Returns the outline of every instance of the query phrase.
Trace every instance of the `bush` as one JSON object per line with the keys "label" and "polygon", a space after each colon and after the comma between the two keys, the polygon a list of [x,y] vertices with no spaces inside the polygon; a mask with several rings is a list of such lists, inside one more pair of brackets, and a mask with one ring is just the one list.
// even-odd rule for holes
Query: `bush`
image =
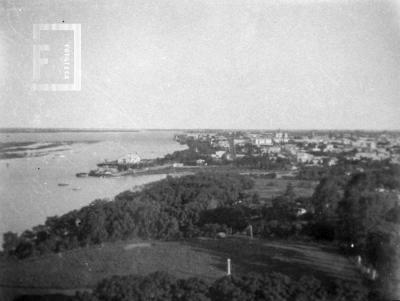
{"label": "bush", "polygon": [[199,225],[212,224],[226,225],[231,228],[235,231],[241,231],[248,226],[250,218],[250,209],[246,207],[220,207],[215,209],[203,211],[200,216]]}
{"label": "bush", "polygon": [[309,223],[305,230],[306,233],[317,240],[332,241],[335,239],[335,225],[330,222],[320,221],[312,223]]}

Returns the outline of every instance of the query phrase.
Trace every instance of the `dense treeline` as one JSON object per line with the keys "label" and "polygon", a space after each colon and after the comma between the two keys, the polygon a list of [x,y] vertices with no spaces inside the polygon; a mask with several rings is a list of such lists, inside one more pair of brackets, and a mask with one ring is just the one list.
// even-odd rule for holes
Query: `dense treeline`
{"label": "dense treeline", "polygon": [[17,298],[16,301],[32,301],[57,300],[80,301],[120,301],[124,300],[159,301],[253,301],[257,300],[270,301],[300,301],[305,300],[314,301],[337,300],[358,301],[367,300],[368,294],[362,286],[356,283],[346,283],[339,281],[325,284],[311,276],[304,276],[298,280],[294,280],[287,276],[279,273],[265,274],[251,274],[239,276],[229,276],[223,277],[210,284],[198,278],[178,279],[164,272],[158,272],[145,276],[130,275],[126,276],[115,276],[102,280],[97,286],[92,293],[78,293],[74,296],[63,299],[51,299],[51,296],[31,297],[26,296]]}
{"label": "dense treeline", "polygon": [[234,165],[238,167],[253,169],[272,170],[280,170],[289,169],[291,166],[291,162],[289,158],[280,157],[272,158],[267,154],[257,156],[247,155],[234,161]]}
{"label": "dense treeline", "polygon": [[79,210],[75,210],[59,217],[48,217],[44,225],[37,226],[18,235],[10,232],[4,234],[3,248],[5,253],[21,258],[49,252],[57,252],[78,247],[110,241],[133,238],[152,239],[177,239],[201,234],[200,216],[202,212],[220,207],[228,207],[233,205],[244,195],[243,191],[252,187],[253,182],[250,178],[237,174],[207,173],[198,174],[177,178],[168,177],[164,180],[149,185],[140,192],[132,192],[128,191],[117,195],[113,201],[96,200],[91,204]]}
{"label": "dense treeline", "polygon": [[[301,198],[296,196],[290,184],[288,186],[285,193],[272,199],[271,206],[261,207],[261,218],[250,220],[255,234],[267,238],[291,238],[329,241],[340,246],[342,250],[351,256],[358,257],[365,269],[370,271],[369,277],[377,277],[375,283],[378,288],[387,293],[394,292],[398,284],[396,274],[400,265],[400,240],[397,229],[400,225],[400,192],[400,170],[398,165],[390,165],[385,162],[376,162],[356,169],[346,176],[340,175],[335,169],[320,180],[311,198]],[[376,276],[372,276],[371,270],[377,270]]]}
{"label": "dense treeline", "polygon": [[171,154],[169,154],[162,158],[156,159],[157,164],[161,164],[172,163],[176,162],[185,164],[186,165],[196,165],[196,160],[201,159],[207,159],[207,156],[199,153],[194,149],[189,148],[189,149],[184,150],[180,151],[176,151]]}
{"label": "dense treeline", "polygon": [[208,161],[206,162],[211,162],[211,154],[215,153],[218,149],[211,146],[209,142],[190,139],[184,142],[188,147],[187,149],[173,152],[172,154],[168,154],[161,158],[156,159],[157,164],[161,164],[177,162],[182,163],[186,165],[196,165],[196,160],[201,159]]}
{"label": "dense treeline", "polygon": [[390,180],[390,187],[393,188],[400,187],[400,179],[395,176],[399,174],[400,165],[391,164],[389,160],[385,160],[379,161],[367,159],[359,160],[351,160],[346,158],[343,154],[339,154],[337,164],[332,166],[323,165],[321,166],[300,165],[297,178],[301,180],[320,180],[325,177],[336,176],[343,178],[348,178],[352,174],[362,171],[374,171],[378,174],[380,174],[386,178],[386,180]]}
{"label": "dense treeline", "polygon": [[321,180],[314,193],[312,201],[314,211],[311,234],[315,237],[321,236],[338,242],[343,250],[354,256],[359,256],[363,265],[377,270],[378,279],[377,283],[386,293],[394,292],[398,284],[396,278],[397,269],[400,267],[398,259],[400,254],[400,241],[398,233],[398,228],[400,224],[399,190],[400,186],[400,169],[398,165],[389,165],[384,162],[377,162],[368,166],[364,165],[362,169],[346,178],[335,175],[331,175]]}
{"label": "dense treeline", "polygon": [[374,171],[354,175],[344,188],[344,195],[337,205],[337,212],[338,220],[336,230],[336,239],[343,243],[343,245],[352,254],[361,256],[365,264],[374,267],[378,272],[380,284],[387,293],[397,288],[396,277],[399,266],[400,244],[398,232],[398,228],[400,224],[399,215],[399,193],[391,190],[399,185],[395,182],[400,178],[395,179],[391,177],[395,175],[389,170],[380,172]]}

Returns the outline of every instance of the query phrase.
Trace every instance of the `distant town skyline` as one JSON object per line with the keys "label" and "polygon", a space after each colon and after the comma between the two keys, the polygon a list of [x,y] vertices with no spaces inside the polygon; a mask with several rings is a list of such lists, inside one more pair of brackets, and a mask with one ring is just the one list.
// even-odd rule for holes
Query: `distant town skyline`
{"label": "distant town skyline", "polygon": [[345,132],[364,132],[368,133],[379,132],[377,133],[386,132],[400,132],[400,129],[326,129],[312,128],[308,129],[280,128],[276,129],[272,128],[77,128],[49,127],[0,127],[0,133],[35,132],[108,132],[106,131],[115,132],[126,132],[149,131],[189,131],[195,132],[197,131],[201,132],[224,131],[237,131],[272,132]]}
{"label": "distant town skyline", "polygon": [[[128,2],[124,0],[110,1],[32,1],[24,0],[17,2],[5,0],[0,7],[0,128],[152,129],[354,130],[400,130],[400,6],[397,0],[335,1],[313,0],[306,1],[280,0],[271,2],[243,0],[201,1],[161,0]],[[81,91],[32,91],[33,69],[33,24],[81,24]]]}

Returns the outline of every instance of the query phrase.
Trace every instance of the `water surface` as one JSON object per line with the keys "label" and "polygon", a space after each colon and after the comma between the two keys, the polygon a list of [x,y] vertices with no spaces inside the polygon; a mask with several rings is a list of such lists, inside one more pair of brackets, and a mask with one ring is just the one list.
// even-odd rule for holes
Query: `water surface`
{"label": "water surface", "polygon": [[[21,142],[33,142],[22,149],[18,148],[17,151],[28,152],[28,156],[22,158],[4,159],[0,160],[0,226],[1,242],[3,233],[7,231],[19,232],[45,221],[46,216],[59,215],[88,204],[96,198],[111,198],[120,192],[164,177],[164,175],[152,175],[132,177],[110,178],[78,178],[74,175],[79,172],[87,172],[91,169],[96,168],[96,164],[105,159],[113,160],[128,153],[136,152],[141,158],[152,158],[159,157],[176,150],[185,148],[173,140],[174,132],[164,131],[141,131],[137,132],[94,132],[24,133],[0,134],[0,142],[4,143]],[[69,142],[61,145],[57,142]],[[60,187],[59,184],[68,184]]]}

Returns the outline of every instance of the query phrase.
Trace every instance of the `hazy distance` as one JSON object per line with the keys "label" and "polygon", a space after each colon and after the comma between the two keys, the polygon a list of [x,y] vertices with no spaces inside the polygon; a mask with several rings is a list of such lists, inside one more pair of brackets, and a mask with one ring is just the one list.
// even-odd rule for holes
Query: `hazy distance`
{"label": "hazy distance", "polygon": [[[293,1],[289,0],[275,1],[184,1],[180,0],[126,1],[12,1],[6,0],[0,7],[0,127],[128,128],[201,128],[364,129],[400,129],[400,9],[397,1]],[[32,25],[39,23],[60,23],[81,23],[82,31],[82,89],[78,92],[36,92],[31,90],[32,78]]]}

